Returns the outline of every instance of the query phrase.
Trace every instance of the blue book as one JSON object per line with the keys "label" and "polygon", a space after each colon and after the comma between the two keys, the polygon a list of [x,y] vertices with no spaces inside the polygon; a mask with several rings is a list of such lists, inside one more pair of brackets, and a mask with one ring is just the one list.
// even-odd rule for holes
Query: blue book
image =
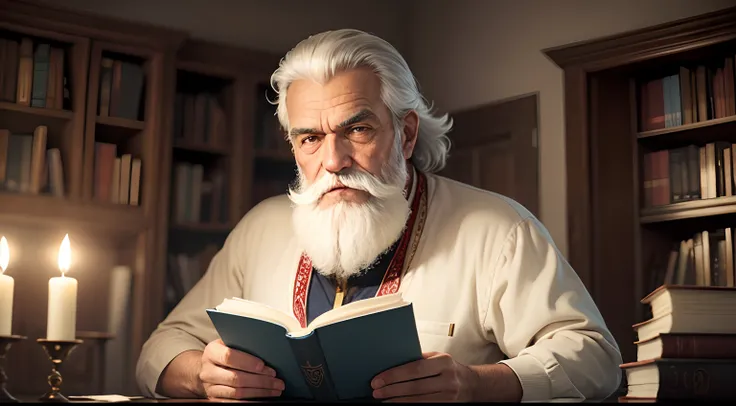
{"label": "blue book", "polygon": [[284,398],[329,401],[372,399],[371,380],[381,372],[400,365],[421,359],[422,353],[417,331],[412,304],[404,301],[398,293],[356,301],[328,311],[316,318],[306,328],[302,328],[294,316],[263,304],[236,298],[226,299],[217,307],[206,310],[225,346],[257,356],[276,371],[278,377],[285,382]]}

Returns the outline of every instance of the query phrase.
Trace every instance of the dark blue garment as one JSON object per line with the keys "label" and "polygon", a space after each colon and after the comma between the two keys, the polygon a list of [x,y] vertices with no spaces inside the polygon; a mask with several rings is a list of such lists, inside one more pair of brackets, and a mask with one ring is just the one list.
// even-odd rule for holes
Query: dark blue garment
{"label": "dark blue garment", "polygon": [[[398,240],[391,248],[380,256],[370,269],[350,278],[348,281],[346,293],[344,296],[343,305],[360,300],[373,297],[377,294],[380,285],[398,246]],[[337,285],[335,280],[321,275],[317,270],[313,268],[308,291],[307,306],[307,322],[310,323],[317,317],[323,313],[333,308],[335,299]]]}

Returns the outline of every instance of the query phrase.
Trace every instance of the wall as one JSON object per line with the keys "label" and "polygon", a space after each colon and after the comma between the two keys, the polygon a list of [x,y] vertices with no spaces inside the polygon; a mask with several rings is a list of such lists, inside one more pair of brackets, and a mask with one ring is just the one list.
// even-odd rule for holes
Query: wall
{"label": "wall", "polygon": [[288,0],[95,0],[65,0],[61,3],[51,0],[42,0],[55,4],[62,4],[69,8],[187,31],[194,37],[242,46],[259,50],[283,53],[287,51],[308,35],[325,30],[350,27],[372,32],[394,43],[398,49],[405,50],[405,28],[401,23],[410,2],[396,2],[392,0],[371,0],[369,8],[363,0],[312,0],[308,1]]}
{"label": "wall", "polygon": [[540,114],[540,179],[541,219],[546,225],[563,253],[567,254],[566,187],[564,132],[563,83],[561,71],[539,51],[551,47],[640,28],[736,5],[736,0],[503,0],[414,0],[408,34],[409,60],[427,98],[434,101],[440,111],[451,111],[531,92],[539,92]]}

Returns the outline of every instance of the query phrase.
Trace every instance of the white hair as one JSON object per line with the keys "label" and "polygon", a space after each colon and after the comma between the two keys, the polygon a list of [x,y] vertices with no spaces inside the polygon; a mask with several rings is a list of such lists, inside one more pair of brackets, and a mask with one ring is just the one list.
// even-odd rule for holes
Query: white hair
{"label": "white hair", "polygon": [[417,82],[407,63],[397,50],[385,40],[365,32],[353,29],[342,29],[333,31],[327,31],[308,37],[287,53],[271,77],[271,85],[278,95],[277,115],[282,127],[288,130],[289,124],[286,104],[287,90],[292,82],[299,79],[309,79],[324,84],[337,73],[348,70],[363,67],[371,68],[378,76],[382,84],[381,99],[393,115],[393,125],[398,131],[403,118],[409,111],[414,110],[419,118],[419,127],[418,136],[411,160],[418,170],[430,173],[439,171],[444,168],[450,145],[447,133],[452,126],[452,120],[448,115],[436,116],[432,113],[432,107],[420,93]]}

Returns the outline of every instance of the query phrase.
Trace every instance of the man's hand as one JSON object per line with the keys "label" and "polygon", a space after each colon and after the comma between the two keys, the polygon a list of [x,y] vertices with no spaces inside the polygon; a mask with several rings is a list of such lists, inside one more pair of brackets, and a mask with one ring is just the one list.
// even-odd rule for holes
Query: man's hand
{"label": "man's hand", "polygon": [[387,399],[391,401],[421,402],[426,401],[456,401],[463,402],[472,401],[472,395],[479,376],[471,369],[453,360],[449,354],[432,352],[423,354],[424,359],[399,366],[378,374],[372,381],[373,396],[378,399]]}
{"label": "man's hand", "polygon": [[276,377],[276,373],[272,368],[265,366],[264,362],[258,358],[246,353],[228,348],[220,339],[208,343],[202,355],[202,364],[199,376],[206,394],[208,398],[223,398],[238,399],[272,397],[280,396],[284,388],[284,382]]}

